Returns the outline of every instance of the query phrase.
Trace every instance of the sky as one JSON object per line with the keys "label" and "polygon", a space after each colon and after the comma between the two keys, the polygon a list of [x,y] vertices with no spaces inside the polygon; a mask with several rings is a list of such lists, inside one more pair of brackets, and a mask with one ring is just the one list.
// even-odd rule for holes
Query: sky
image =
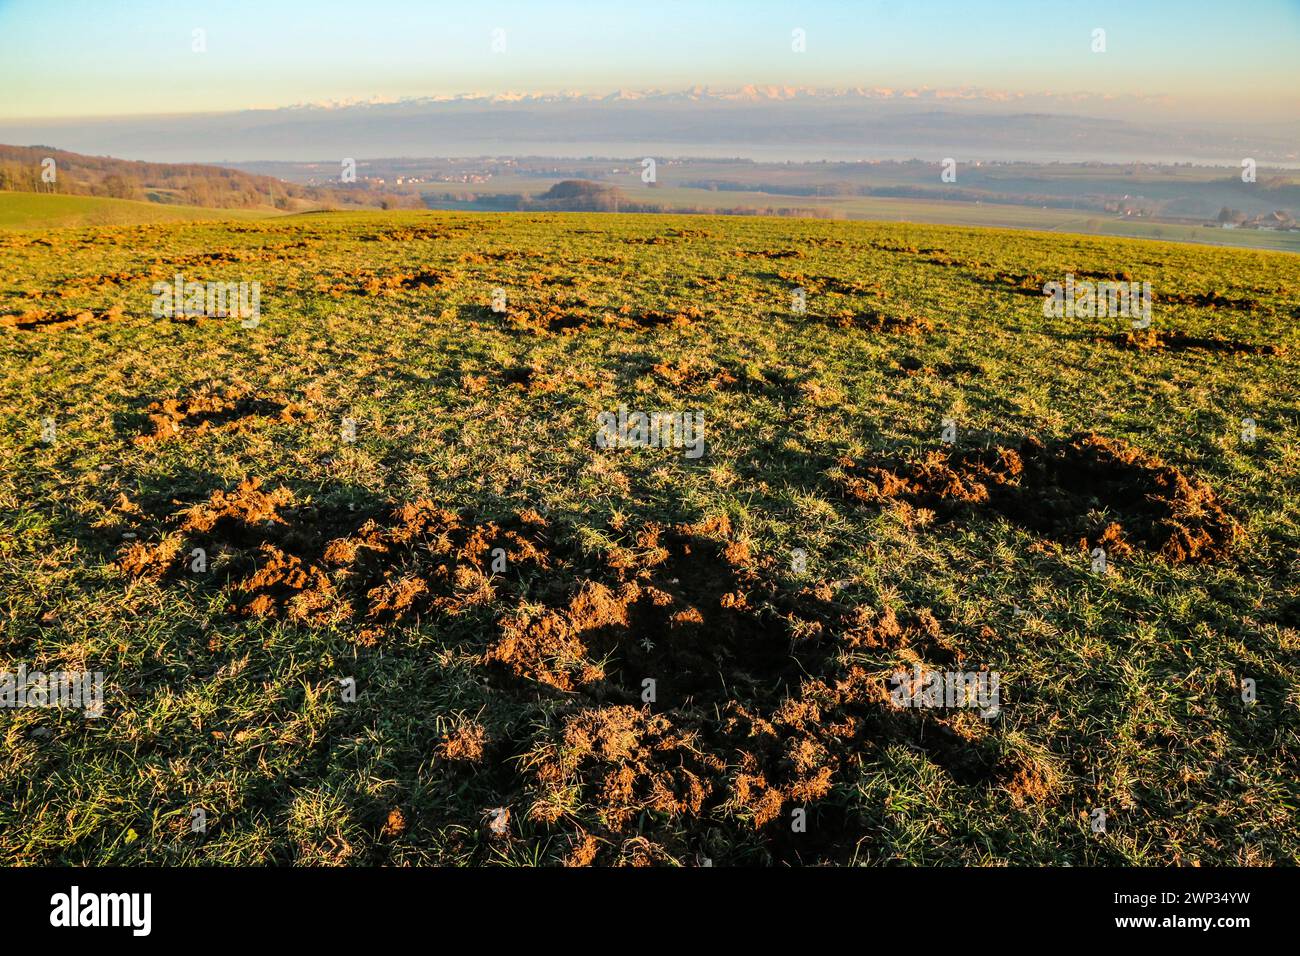
{"label": "sky", "polygon": [[[513,91],[606,93],[618,89],[733,87],[751,83],[827,87],[952,88],[1161,97],[1171,115],[1225,120],[1300,121],[1300,0],[1197,2],[1082,0],[910,0],[518,0],[391,0],[225,0],[221,2],[106,0],[0,0],[0,119],[227,111],[327,101]],[[806,53],[792,51],[792,30],[805,31]],[[1105,29],[1105,53],[1093,53],[1093,30]],[[204,30],[205,52],[196,52],[194,30]]]}

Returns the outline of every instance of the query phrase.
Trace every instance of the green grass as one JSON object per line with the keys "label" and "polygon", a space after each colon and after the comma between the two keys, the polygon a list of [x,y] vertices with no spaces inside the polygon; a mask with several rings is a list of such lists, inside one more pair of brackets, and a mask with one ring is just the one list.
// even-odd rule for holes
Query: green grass
{"label": "green grass", "polygon": [[[787,211],[782,215],[812,214],[852,220],[885,221],[1044,231],[1283,251],[1300,253],[1300,233],[1253,229],[1226,230],[1188,222],[1155,221],[1097,211],[991,202],[869,196],[807,196],[735,190],[714,191],[674,183],[674,177],[691,174],[669,169],[654,189],[643,186],[634,175],[611,181],[622,188],[629,202],[654,204],[668,211],[675,209],[767,209]],[[456,195],[479,198],[496,194],[538,195],[559,179],[503,175],[486,184],[441,183],[416,187],[431,196]],[[1181,169],[1177,175],[1144,176],[1124,182],[1177,188],[1172,184],[1196,180],[1208,173]],[[742,173],[725,169],[693,174],[738,178]],[[1079,175],[1084,171],[1063,167],[1052,175]],[[751,175],[780,179],[766,168]]]}
{"label": "green grass", "polygon": [[115,226],[197,220],[250,220],[276,215],[268,210],[226,210],[87,196],[0,191],[0,229],[15,230],[40,230],[54,228],[98,226]]}
{"label": "green grass", "polygon": [[[0,710],[0,860],[9,864],[524,864],[561,862],[588,836],[598,862],[1013,864],[1271,864],[1300,860],[1296,810],[1300,427],[1294,255],[1093,237],[900,224],[709,217],[405,213],[301,216],[262,221],[165,223],[0,236],[0,313],[124,310],[58,331],[6,329],[0,388],[0,668],[102,669],[108,686],[103,720],[59,710]],[[137,579],[117,563],[125,544],[180,534],[178,512],[252,476],[293,493],[287,520],[307,550],[420,498],[492,519],[539,508],[553,534],[548,567],[511,562],[485,601],[425,610],[376,629],[359,617],[330,624],[244,614],[247,566],[267,563],[252,539],[284,531],[252,524],[217,534],[208,573]],[[977,507],[954,518],[845,497],[840,460],[944,452],[943,419],[956,422],[958,450],[1093,433],[1130,444],[1209,484],[1243,530],[1227,557],[1180,565],[1138,547],[1095,575],[1086,549]],[[758,573],[749,599],[769,602],[761,632],[690,631],[697,655],[714,653],[745,718],[723,699],[671,701],[674,686],[712,674],[635,670],[638,627],[591,632],[576,667],[606,663],[606,677],[562,688],[489,661],[511,615],[563,608],[585,581],[609,581],[611,555],[650,561],[637,536],[647,523],[697,524],[724,517]],[[1093,271],[1153,283],[1156,328],[1290,349],[1282,354],[1123,350],[1097,337],[1124,331],[1127,320],[1045,318],[1038,296],[1015,293],[1000,276],[1058,279]],[[1001,673],[1003,709],[996,721],[948,711],[903,720],[868,702],[827,703],[829,689],[855,672],[876,685],[914,662]],[[303,416],[253,415],[243,426],[139,444],[149,403],[214,388],[302,406]],[[180,324],[151,316],[151,284],[180,270],[188,279],[261,282],[261,325],[248,330],[232,319]],[[704,412],[707,454],[596,448],[596,415],[618,407]],[[819,605],[812,588],[851,617],[922,622],[905,641],[854,642],[841,619],[777,652],[744,641],[803,626]],[[586,722],[631,714],[642,675],[662,681],[662,737],[641,724],[590,754],[575,734]],[[585,316],[587,328],[541,336],[487,307],[499,287],[515,310]],[[839,327],[832,317],[882,307],[929,320],[916,334]],[[738,789],[758,771],[780,796],[777,817],[763,826]],[[451,760],[439,743],[471,724],[488,740],[480,764]],[[695,316],[681,323],[622,329],[611,319],[622,308]],[[440,277],[387,297],[365,292],[366,279],[418,272]],[[821,716],[796,731],[778,706],[783,695],[824,702]],[[791,789],[800,760],[829,770],[824,793],[802,797]],[[653,795],[687,793],[690,771],[705,789],[699,806],[675,813]],[[699,588],[719,566],[708,563],[677,580],[647,572],[658,588]],[[509,807],[509,837],[488,836],[481,815]],[[1096,499],[1086,521],[1100,524],[1132,502]],[[1175,296],[1212,292],[1236,305],[1176,304]],[[372,558],[396,580],[417,557]],[[633,788],[622,802],[601,789],[623,772]],[[681,381],[654,366],[684,362],[701,375]],[[795,285],[809,289],[807,316],[789,311]],[[808,809],[808,833],[791,833],[791,810]],[[207,834],[189,832],[192,808],[207,812]],[[1088,814],[1106,809],[1106,833],[1090,832]],[[1245,416],[1259,423],[1254,444],[1239,439]],[[1258,701],[1242,703],[1241,679],[1256,681]],[[343,418],[359,422],[355,443],[340,439]],[[344,677],[357,680],[357,702],[340,698]],[[44,417],[56,419],[56,441],[41,441]],[[345,572],[333,583],[364,602]]]}

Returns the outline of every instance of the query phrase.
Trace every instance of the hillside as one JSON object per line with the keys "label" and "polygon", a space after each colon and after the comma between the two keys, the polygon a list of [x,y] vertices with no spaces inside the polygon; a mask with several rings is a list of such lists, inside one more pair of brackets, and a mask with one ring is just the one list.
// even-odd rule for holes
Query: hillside
{"label": "hillside", "polygon": [[250,219],[279,214],[270,209],[212,209],[179,205],[163,205],[141,201],[74,195],[16,192],[0,192],[0,229],[21,230],[92,226],[130,225],[174,221]]}
{"label": "hillside", "polygon": [[[220,166],[132,161],[103,156],[89,156],[45,146],[27,147],[0,145],[0,191],[60,194],[143,201],[163,205],[185,205],[219,209],[264,208],[286,211],[306,211],[325,207],[396,208],[408,203],[364,182],[326,186],[300,186],[271,177]],[[48,160],[53,160],[54,182],[47,182],[42,174]]]}
{"label": "hillside", "polygon": [[[0,234],[0,585],[6,597],[0,668],[102,671],[105,720],[47,707],[11,710],[0,738],[0,782],[0,858],[10,864],[120,864],[1181,865],[1292,863],[1300,856],[1293,783],[1300,750],[1300,606],[1294,588],[1300,541],[1300,385],[1296,255],[1091,237],[902,224],[661,215],[397,213],[318,215]],[[1044,310],[1045,285],[1149,281],[1152,323]],[[258,318],[160,313],[154,285],[186,281],[260,284]],[[915,674],[974,680],[978,696],[899,700]],[[637,413],[666,413],[651,435]]]}

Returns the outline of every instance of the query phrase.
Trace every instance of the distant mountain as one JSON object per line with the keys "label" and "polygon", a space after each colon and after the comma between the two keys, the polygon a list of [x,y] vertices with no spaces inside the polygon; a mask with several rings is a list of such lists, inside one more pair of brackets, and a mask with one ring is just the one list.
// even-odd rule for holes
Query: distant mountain
{"label": "distant mountain", "polygon": [[1261,163],[1300,163],[1300,123],[1233,127],[1107,118],[1139,108],[1153,112],[1159,100],[1113,99],[1084,94],[1025,94],[977,89],[814,88],[752,85],[734,89],[620,90],[605,95],[531,92],[320,103],[216,114],[0,122],[0,139],[12,142],[52,142],[69,149],[153,160],[227,161],[360,159],[399,156],[727,156],[773,160],[921,159],[1146,162],[1196,161],[1236,165],[1247,156]]}

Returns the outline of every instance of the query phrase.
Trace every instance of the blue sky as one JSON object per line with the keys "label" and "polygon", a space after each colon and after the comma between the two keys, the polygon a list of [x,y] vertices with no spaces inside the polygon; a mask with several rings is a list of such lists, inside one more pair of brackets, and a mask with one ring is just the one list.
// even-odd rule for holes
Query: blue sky
{"label": "blue sky", "polygon": [[[997,3],[906,0],[698,0],[594,0],[367,2],[331,0],[230,0],[206,3],[68,0],[0,0],[0,117],[44,117],[225,110],[340,99],[482,92],[678,88],[694,85],[736,86],[744,83],[901,88],[977,86],[985,89],[1173,96],[1184,115],[1229,119],[1300,119],[1300,0],[1250,0],[1246,4],[1214,2],[1005,0]],[[807,31],[807,53],[791,53],[791,29]],[[1091,32],[1106,29],[1107,53],[1091,53]],[[191,51],[194,29],[206,30],[207,53]],[[505,30],[506,52],[492,53],[492,30]]]}

